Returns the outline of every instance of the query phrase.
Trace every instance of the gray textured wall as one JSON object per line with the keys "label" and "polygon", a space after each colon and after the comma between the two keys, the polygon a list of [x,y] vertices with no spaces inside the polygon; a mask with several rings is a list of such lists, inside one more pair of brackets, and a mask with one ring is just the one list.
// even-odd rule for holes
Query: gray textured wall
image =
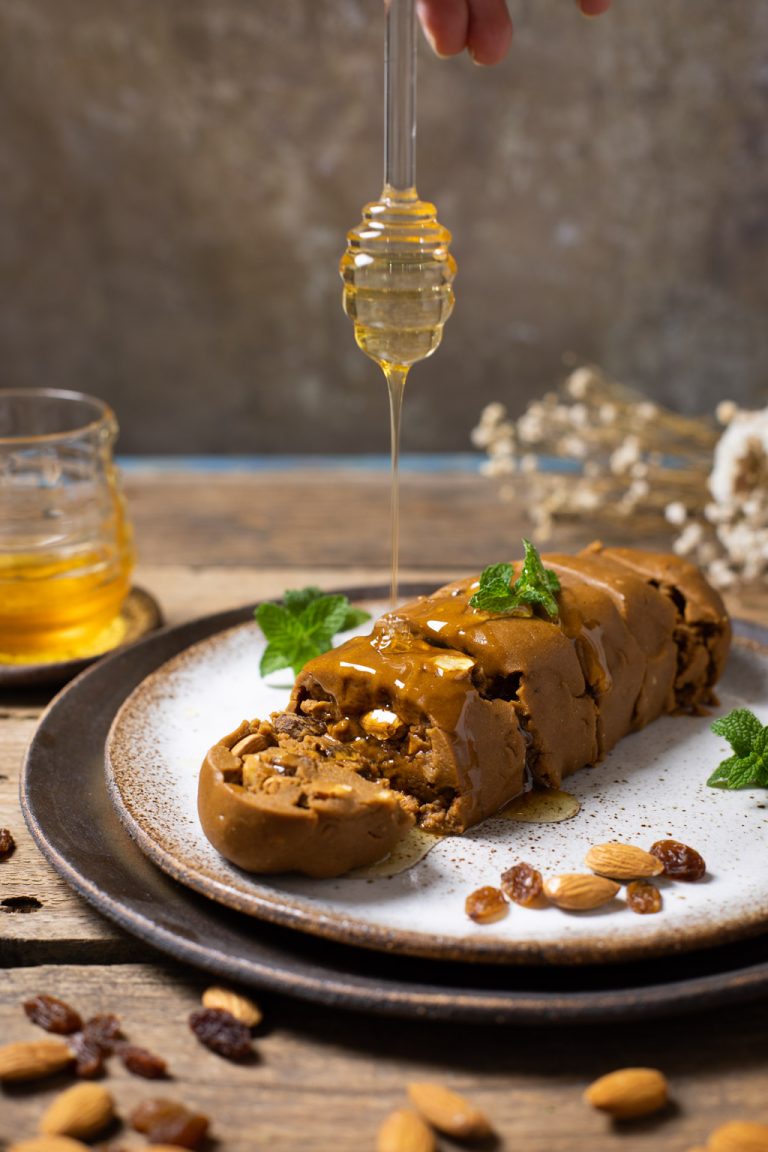
{"label": "gray textured wall", "polygon": [[[0,384],[81,387],[112,400],[123,425],[122,450],[162,452],[385,450],[385,390],[374,366],[358,352],[340,305],[336,267],[346,229],[381,188],[381,0],[0,0]],[[436,61],[424,47],[420,59],[419,188],[454,232],[459,271],[456,308],[437,356],[413,371],[406,412],[406,449],[462,449],[483,402],[504,398],[514,411],[560,377],[563,352],[574,351],[685,411],[708,410],[726,394],[751,405],[765,402],[768,382],[768,2],[760,0],[618,0],[608,17],[586,22],[566,0],[516,0],[516,43],[509,61],[495,70],[479,70],[467,60]]]}

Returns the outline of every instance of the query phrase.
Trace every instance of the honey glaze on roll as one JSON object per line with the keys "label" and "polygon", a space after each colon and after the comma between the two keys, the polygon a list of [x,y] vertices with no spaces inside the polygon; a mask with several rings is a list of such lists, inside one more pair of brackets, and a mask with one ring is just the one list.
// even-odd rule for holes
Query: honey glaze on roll
{"label": "honey glaze on roll", "polygon": [[[220,751],[209,752],[200,782],[200,815],[205,833],[224,856],[255,871],[297,870],[312,875],[335,875],[384,855],[415,821],[422,830],[442,834],[459,833],[498,811],[529,787],[556,788],[573,772],[602,758],[620,738],[664,713],[698,708],[708,703],[727,656],[731,631],[722,601],[694,567],[677,557],[594,545],[576,556],[553,555],[543,558],[560,580],[557,620],[531,615],[492,615],[469,606],[479,581],[457,581],[380,618],[370,636],[354,638],[309,662],[298,676],[286,711],[243,729],[265,746],[223,769]],[[270,773],[292,771],[316,786],[332,775],[334,788],[349,782],[348,802],[321,818],[307,788],[270,783]],[[244,851],[255,809],[260,810],[258,860]],[[302,823],[305,849],[286,849],[285,828]],[[273,816],[278,792],[284,809],[303,807],[304,816]],[[354,783],[375,789],[364,802]],[[374,832],[371,805],[379,808]],[[226,753],[237,760],[235,744]]]}

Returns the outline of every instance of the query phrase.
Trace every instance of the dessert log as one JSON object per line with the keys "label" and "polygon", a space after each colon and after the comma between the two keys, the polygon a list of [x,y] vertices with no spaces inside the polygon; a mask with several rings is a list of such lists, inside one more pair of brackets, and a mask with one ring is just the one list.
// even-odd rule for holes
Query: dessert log
{"label": "dessert log", "polygon": [[220,853],[237,865],[253,872],[295,871],[318,877],[333,876],[384,857],[414,823],[434,834],[458,834],[494,813],[529,787],[558,788],[564,777],[603,758],[620,738],[666,713],[694,710],[709,703],[728,654],[731,627],[721,600],[694,566],[676,556],[594,545],[575,555],[549,554],[543,560],[559,581],[557,619],[535,614],[494,615],[469,605],[479,585],[476,577],[455,582],[383,616],[368,636],[356,637],[309,662],[297,677],[287,709],[265,721],[246,722],[207,753],[199,781],[199,813],[204,833]]}

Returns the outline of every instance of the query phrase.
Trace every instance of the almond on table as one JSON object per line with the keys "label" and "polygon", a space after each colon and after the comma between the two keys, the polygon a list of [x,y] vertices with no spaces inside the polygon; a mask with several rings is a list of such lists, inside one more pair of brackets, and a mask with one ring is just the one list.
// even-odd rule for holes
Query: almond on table
{"label": "almond on table", "polygon": [[114,1101],[110,1093],[102,1085],[90,1083],[77,1084],[58,1095],[47,1108],[40,1121],[40,1129],[43,1134],[51,1136],[68,1136],[85,1139],[89,1139],[102,1133],[114,1119],[115,1113]]}
{"label": "almond on table", "polygon": [[376,1152],[435,1152],[436,1142],[432,1131],[418,1113],[407,1109],[400,1109],[390,1114],[380,1127],[377,1137]]}
{"label": "almond on table", "polygon": [[631,1119],[657,1112],[666,1105],[668,1098],[668,1086],[665,1076],[656,1069],[640,1067],[634,1068],[630,1067],[611,1072],[593,1082],[584,1092],[584,1100],[597,1110],[603,1111],[615,1119]]}
{"label": "almond on table", "polygon": [[64,1136],[53,1136],[43,1135],[19,1142],[9,1146],[8,1152],[90,1152],[89,1146],[77,1140]]}
{"label": "almond on table", "polygon": [[204,1008],[218,1009],[229,1012],[237,1020],[249,1028],[256,1028],[262,1021],[262,1012],[258,1005],[251,999],[239,993],[213,985],[203,993],[202,1004]]}
{"label": "almond on table", "polygon": [[706,1147],[708,1152],[768,1152],[768,1124],[746,1121],[733,1121],[719,1127],[711,1133]]}
{"label": "almond on table", "polygon": [[491,1136],[493,1131],[485,1115],[464,1097],[438,1084],[427,1082],[413,1082],[408,1085],[407,1090],[411,1102],[424,1119],[440,1132],[459,1140],[479,1140]]}
{"label": "almond on table", "polygon": [[29,1081],[45,1078],[60,1072],[73,1063],[75,1058],[69,1047],[64,1041],[57,1040],[38,1041],[14,1043],[0,1047],[0,1082]]}

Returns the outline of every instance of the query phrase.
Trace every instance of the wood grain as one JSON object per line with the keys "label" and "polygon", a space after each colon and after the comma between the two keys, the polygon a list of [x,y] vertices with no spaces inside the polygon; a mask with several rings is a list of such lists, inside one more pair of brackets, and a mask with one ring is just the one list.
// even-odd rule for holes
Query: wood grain
{"label": "wood grain", "polygon": [[[118,1011],[127,1037],[165,1057],[174,1079],[167,1083],[151,1083],[129,1076],[113,1058],[106,1083],[123,1117],[141,1100],[158,1095],[179,1099],[210,1114],[217,1148],[225,1152],[247,1152],[266,1146],[281,1152],[358,1152],[374,1148],[376,1127],[390,1110],[403,1105],[409,1080],[435,1080],[466,1094],[486,1112],[498,1133],[500,1150],[535,1152],[643,1152],[685,1149],[699,1142],[724,1117],[766,1119],[764,1086],[768,1068],[768,1005],[711,1013],[673,1025],[648,1024],[551,1030],[507,1029],[365,1019],[348,1013],[310,1007],[278,998],[262,999],[266,1019],[256,1038],[257,1060],[248,1067],[234,1066],[202,1048],[188,1030],[187,1019],[208,983],[203,976],[167,966],[124,965],[119,968],[54,966],[15,970],[5,976],[0,994],[0,1031],[5,1041],[32,1039],[41,1035],[25,1018],[19,1003],[39,991],[60,995],[84,1013]],[[581,1102],[582,1089],[598,1074],[627,1064],[659,1066],[670,1078],[673,1107],[658,1117],[616,1128]],[[31,1134],[45,1105],[68,1078],[60,1076],[54,1084],[0,1093],[0,1137]]]}

